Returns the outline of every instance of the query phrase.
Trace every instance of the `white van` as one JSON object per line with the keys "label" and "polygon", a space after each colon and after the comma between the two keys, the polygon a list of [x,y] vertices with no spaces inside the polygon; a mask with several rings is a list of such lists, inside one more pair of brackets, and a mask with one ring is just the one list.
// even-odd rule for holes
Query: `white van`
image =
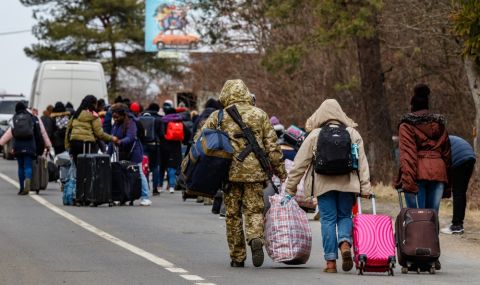
{"label": "white van", "polygon": [[36,71],[33,79],[31,96],[29,101],[31,108],[36,108],[40,114],[45,110],[48,105],[54,105],[58,100],[64,103],[71,102],[76,109],[78,107],[85,96],[90,94],[95,96],[99,99],[105,99],[108,103],[108,97],[105,77],[102,65],[97,62],[75,61],[45,61],[40,64]]}

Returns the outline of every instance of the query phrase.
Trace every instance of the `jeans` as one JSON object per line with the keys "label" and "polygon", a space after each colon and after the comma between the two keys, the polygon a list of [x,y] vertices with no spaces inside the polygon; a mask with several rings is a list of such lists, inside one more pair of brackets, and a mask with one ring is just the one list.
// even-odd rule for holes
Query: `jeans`
{"label": "jeans", "polygon": [[32,179],[32,157],[28,155],[17,155],[16,160],[17,158],[18,168],[18,174],[20,187],[20,191],[24,191],[24,183],[25,179]]}
{"label": "jeans", "polygon": [[[330,191],[317,197],[318,201],[318,207],[320,215],[322,238],[325,260],[336,260],[338,257],[338,248],[342,242],[346,241],[352,246],[352,210],[355,199],[355,194],[337,191]],[[337,236],[337,227],[338,229],[338,239]]]}
{"label": "jeans", "polygon": [[467,198],[466,195],[468,188],[469,181],[474,170],[475,160],[470,160],[457,167],[451,169],[451,179],[453,202],[453,212],[452,225],[457,226],[463,226],[463,222],[465,217],[466,202]]}
{"label": "jeans", "polygon": [[[418,180],[417,183],[419,189],[418,194],[418,204],[419,208],[435,209],[439,213],[439,208],[441,200],[443,194],[444,186],[443,182],[422,180]],[[416,208],[415,198],[415,194],[406,192],[405,194],[406,204],[408,208]]]}
{"label": "jeans", "polygon": [[[174,187],[176,183],[176,174],[177,170],[174,168],[169,167],[167,169],[168,187]],[[164,176],[164,172],[163,174],[161,170],[160,172],[159,179],[159,186],[163,186]]]}
{"label": "jeans", "polygon": [[139,163],[138,165],[140,168],[140,172],[142,183],[142,189],[141,200],[150,198],[149,197],[149,185],[147,179],[142,170],[142,163]]}

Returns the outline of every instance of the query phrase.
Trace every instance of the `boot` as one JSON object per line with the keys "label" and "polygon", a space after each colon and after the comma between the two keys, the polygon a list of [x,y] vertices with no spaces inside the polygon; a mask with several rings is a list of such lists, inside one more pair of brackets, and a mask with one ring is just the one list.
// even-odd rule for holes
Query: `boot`
{"label": "boot", "polygon": [[336,264],[336,260],[327,260],[326,267],[324,270],[324,272],[329,273],[337,273]]}
{"label": "boot", "polygon": [[345,241],[340,245],[340,249],[342,258],[342,270],[345,271],[349,271],[353,268],[353,264],[351,248],[349,243]]}
{"label": "boot", "polygon": [[250,243],[252,255],[252,262],[255,267],[259,267],[263,265],[264,259],[263,244],[261,239],[257,238],[253,239],[252,239],[251,243]]}
{"label": "boot", "polygon": [[22,193],[22,195],[28,195],[30,191],[31,185],[31,180],[27,178],[26,180],[25,178],[24,185],[24,189]]}
{"label": "boot", "polygon": [[244,263],[243,261],[241,262],[232,260],[230,264],[231,267],[235,267],[240,268],[244,267]]}

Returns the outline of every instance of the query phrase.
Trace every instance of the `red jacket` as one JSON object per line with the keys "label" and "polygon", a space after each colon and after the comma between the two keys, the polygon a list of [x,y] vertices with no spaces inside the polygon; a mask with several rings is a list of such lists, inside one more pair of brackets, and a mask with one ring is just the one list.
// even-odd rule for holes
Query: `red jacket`
{"label": "red jacket", "polygon": [[447,169],[451,166],[451,149],[447,131],[445,125],[445,120],[443,116],[436,114],[429,113],[427,109],[407,114],[402,117],[399,127],[400,170],[399,171],[399,176],[396,182],[396,187],[401,188],[408,192],[418,192],[418,187],[416,183],[419,180],[435,181],[448,183]]}

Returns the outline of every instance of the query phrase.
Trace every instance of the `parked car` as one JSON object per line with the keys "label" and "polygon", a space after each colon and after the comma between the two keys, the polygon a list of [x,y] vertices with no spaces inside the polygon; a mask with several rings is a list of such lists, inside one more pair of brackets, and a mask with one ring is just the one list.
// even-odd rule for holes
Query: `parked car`
{"label": "parked car", "polygon": [[153,44],[156,45],[158,50],[161,50],[165,48],[186,48],[193,49],[197,48],[200,39],[198,36],[192,35],[187,34],[182,31],[174,31],[170,34],[160,33],[153,39]]}
{"label": "parked car", "polygon": [[[0,122],[1,136],[11,125],[11,121],[13,116],[15,112],[15,105],[19,102],[23,102],[28,105],[28,101],[26,97],[22,94],[18,95],[19,94],[0,94]],[[2,153],[4,158],[10,160],[14,158],[12,151],[13,147],[13,139],[9,143],[4,145],[2,149]]]}

